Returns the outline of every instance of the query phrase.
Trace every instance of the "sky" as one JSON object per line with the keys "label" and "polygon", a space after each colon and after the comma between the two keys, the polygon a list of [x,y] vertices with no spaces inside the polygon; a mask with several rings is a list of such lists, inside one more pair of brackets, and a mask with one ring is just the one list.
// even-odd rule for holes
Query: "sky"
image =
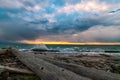
{"label": "sky", "polygon": [[25,42],[25,43],[34,41],[43,42],[53,42],[51,41],[58,42],[120,42],[120,0],[0,0],[0,41],[19,42]]}

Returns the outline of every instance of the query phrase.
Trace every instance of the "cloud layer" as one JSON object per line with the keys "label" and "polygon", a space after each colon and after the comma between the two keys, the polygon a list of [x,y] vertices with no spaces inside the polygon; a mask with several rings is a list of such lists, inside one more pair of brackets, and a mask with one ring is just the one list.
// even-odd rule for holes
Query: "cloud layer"
{"label": "cloud layer", "polygon": [[118,0],[58,0],[30,0],[0,0],[0,41],[15,41],[30,40],[34,40],[53,41],[66,41],[81,42],[79,41],[85,42],[93,41],[112,42],[120,42],[120,37],[119,39],[120,33],[120,1]]}

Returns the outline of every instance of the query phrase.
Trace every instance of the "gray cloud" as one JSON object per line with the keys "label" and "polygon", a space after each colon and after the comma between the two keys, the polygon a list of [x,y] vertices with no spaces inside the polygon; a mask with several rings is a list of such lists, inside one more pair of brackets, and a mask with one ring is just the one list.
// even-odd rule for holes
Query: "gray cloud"
{"label": "gray cloud", "polygon": [[9,0],[0,0],[0,7],[11,8],[19,8],[23,6],[24,5],[20,2],[18,1],[20,0],[11,0],[13,1]]}
{"label": "gray cloud", "polygon": [[73,35],[74,39],[76,39],[78,41],[92,41],[95,42],[93,41],[107,42],[116,42],[114,41],[119,42],[120,42],[120,36],[119,38],[120,34],[120,26],[105,26],[99,25],[101,26],[94,26],[85,31],[81,32],[79,32]]}
{"label": "gray cloud", "polygon": [[[89,10],[83,11],[79,10],[68,13],[58,13],[57,11],[63,7],[64,8],[67,4],[68,6],[68,12],[69,10],[69,5],[73,5],[72,9],[74,6],[74,5],[81,2],[81,0],[62,0],[58,2],[58,0],[43,0],[45,1],[37,0],[0,0],[0,37],[1,39],[0,40],[12,41],[29,40],[33,40],[38,38],[42,38],[46,40],[54,40],[59,41],[57,40],[63,41],[61,40],[70,41],[108,41],[106,42],[115,41],[120,41],[120,37],[119,39],[120,33],[120,18],[119,9],[116,9],[115,3],[113,4],[113,0],[109,0],[112,1],[110,4],[107,0],[107,2],[104,0],[100,0],[96,3],[98,4],[103,1],[106,2],[107,5],[111,7],[105,11],[99,12],[99,9],[97,12],[95,11],[92,12],[91,9],[95,9],[93,10],[97,9],[93,7]],[[81,6],[85,4],[83,2]],[[98,26],[98,25],[102,25],[103,26]],[[116,5],[118,6],[117,8],[120,6]],[[79,5],[78,8],[80,8]],[[84,0],[86,1],[88,0]]]}
{"label": "gray cloud", "polygon": [[14,41],[25,39],[31,39],[29,40],[34,39],[39,35],[38,32],[38,31],[33,28],[29,27],[28,28],[26,24],[26,27],[24,24],[24,26],[20,23],[10,23],[4,22],[6,23],[0,23],[0,27],[1,35],[0,33],[1,40]]}
{"label": "gray cloud", "polygon": [[120,10],[120,9],[118,9],[116,10],[111,11],[108,13],[112,13],[119,12]]}

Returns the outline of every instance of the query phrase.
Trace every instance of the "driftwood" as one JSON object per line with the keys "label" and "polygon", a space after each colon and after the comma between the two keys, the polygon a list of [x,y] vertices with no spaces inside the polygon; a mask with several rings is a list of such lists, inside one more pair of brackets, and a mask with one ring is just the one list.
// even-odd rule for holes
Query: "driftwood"
{"label": "driftwood", "polygon": [[37,57],[35,58],[40,58],[46,61],[58,66],[61,67],[65,68],[78,74],[82,76],[90,78],[94,80],[120,80],[120,75],[108,72],[97,70],[98,69],[88,68],[83,66],[72,64],[62,62],[53,60],[40,54],[35,56]]}
{"label": "driftwood", "polygon": [[4,72],[5,71],[16,73],[27,74],[33,75],[34,73],[32,71],[24,69],[13,68],[6,66],[1,66],[0,64],[0,73]]}
{"label": "driftwood", "polygon": [[35,55],[36,54],[30,53],[16,52],[14,52],[14,55],[18,57],[18,59],[28,67],[34,72],[43,80],[91,80],[93,79],[89,79],[76,74],[76,73],[73,72],[63,68],[57,66],[45,61],[41,59],[36,58]]}

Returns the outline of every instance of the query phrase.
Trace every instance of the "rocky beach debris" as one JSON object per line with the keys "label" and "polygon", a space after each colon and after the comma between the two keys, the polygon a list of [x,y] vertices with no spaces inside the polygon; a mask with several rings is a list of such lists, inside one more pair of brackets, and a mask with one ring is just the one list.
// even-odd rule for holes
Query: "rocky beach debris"
{"label": "rocky beach debris", "polygon": [[89,55],[85,54],[84,56],[84,54],[80,54],[74,55],[75,54],[71,55],[70,54],[68,55],[64,55],[66,56],[61,55],[57,56],[59,55],[56,56],[55,54],[53,58],[56,60],[61,61],[68,63],[72,63],[85,66],[86,67],[94,68],[99,70],[103,70],[103,71],[115,73],[120,74],[120,56],[117,56],[105,54],[101,54]]}
{"label": "rocky beach debris", "polygon": [[16,56],[12,54],[13,52],[11,47],[7,47],[0,49],[0,80],[40,80],[40,78],[39,78],[33,73],[32,72],[31,70],[30,70],[20,61],[19,60]]}
{"label": "rocky beach debris", "polygon": [[[43,55],[53,60],[62,62],[76,64],[76,65],[80,65],[91,68],[108,72],[120,74],[120,56],[109,55],[105,54],[96,54],[92,55],[82,54],[49,54],[49,52],[44,54],[43,52],[41,55],[41,52],[37,52],[36,56]],[[6,67],[6,66],[10,68],[19,69],[20,69],[20,71],[24,69],[26,72],[26,70],[32,72],[29,68],[18,59],[18,57],[17,57],[13,54],[12,53],[14,52],[12,48],[11,47],[7,47],[5,48],[1,48],[0,51],[0,65]],[[22,73],[14,71],[15,72],[10,71],[6,69],[0,68],[0,80],[39,80],[41,79],[37,77],[34,73],[32,74],[27,74],[29,73],[25,74],[24,72]],[[33,51],[32,53],[34,53]]]}

